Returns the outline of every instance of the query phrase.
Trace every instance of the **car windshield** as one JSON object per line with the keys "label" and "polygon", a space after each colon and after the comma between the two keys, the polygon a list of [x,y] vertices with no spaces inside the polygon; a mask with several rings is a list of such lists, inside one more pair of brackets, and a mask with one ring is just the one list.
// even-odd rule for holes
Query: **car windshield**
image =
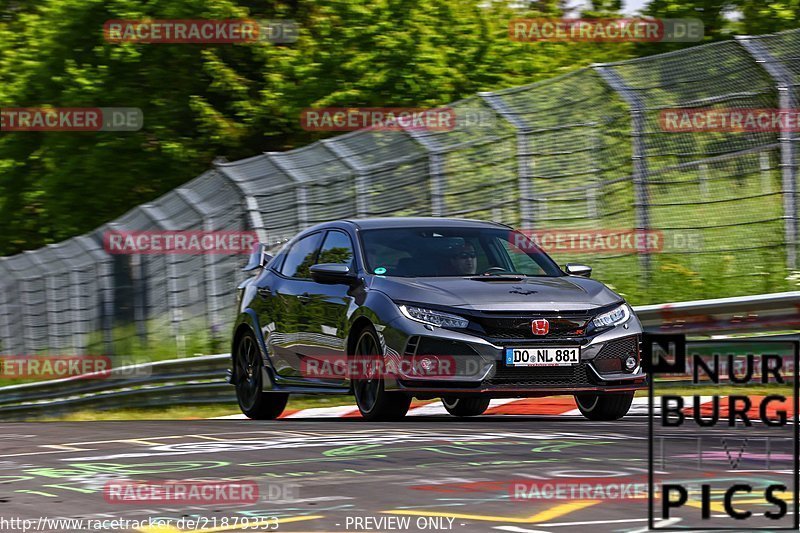
{"label": "car windshield", "polygon": [[361,233],[368,272],[381,275],[406,277],[479,276],[562,276],[563,274],[554,261],[527,237],[521,233],[509,229],[495,228],[395,228],[366,230]]}

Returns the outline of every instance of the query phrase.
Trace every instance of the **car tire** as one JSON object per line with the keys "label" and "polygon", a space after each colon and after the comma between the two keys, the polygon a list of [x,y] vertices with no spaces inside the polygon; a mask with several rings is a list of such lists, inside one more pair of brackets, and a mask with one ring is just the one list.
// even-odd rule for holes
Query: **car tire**
{"label": "car tire", "polygon": [[574,395],[578,408],[585,418],[594,421],[612,421],[620,419],[626,415],[629,411],[634,397],[634,393],[625,393],[621,394],[582,394]]}
{"label": "car tire", "polygon": [[248,418],[260,420],[271,420],[277,418],[284,411],[289,397],[289,393],[269,392],[263,392],[263,375],[261,358],[256,339],[252,332],[248,331],[239,338],[236,347],[232,376],[240,409]]}
{"label": "car tire", "polygon": [[377,375],[372,378],[352,379],[353,391],[356,399],[356,403],[363,418],[368,421],[389,421],[402,419],[407,413],[411,403],[411,397],[405,393],[397,392],[386,392],[384,385],[384,379],[380,374],[383,368],[383,364],[379,341],[375,329],[370,325],[359,331],[352,356],[358,362],[355,366],[359,373],[368,368],[376,369]]}
{"label": "car tire", "polygon": [[472,398],[461,398],[443,397],[442,402],[445,408],[451,415],[459,417],[477,416],[483,414],[489,406],[491,399],[482,397]]}

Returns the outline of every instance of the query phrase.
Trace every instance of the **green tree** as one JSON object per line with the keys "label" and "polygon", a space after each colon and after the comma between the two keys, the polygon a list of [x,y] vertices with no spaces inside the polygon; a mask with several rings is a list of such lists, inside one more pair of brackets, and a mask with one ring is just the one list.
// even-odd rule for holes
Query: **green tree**
{"label": "green tree", "polygon": [[[88,231],[140,204],[153,199],[204,171],[218,155],[237,160],[264,151],[296,148],[323,136],[302,130],[298,117],[304,108],[319,106],[438,106],[479,92],[524,84],[561,74],[591,63],[631,57],[630,45],[582,43],[519,43],[509,39],[508,22],[513,18],[562,15],[564,3],[556,0],[535,2],[524,9],[513,9],[508,2],[481,2],[474,0],[305,0],[265,3],[249,0],[43,0],[37,4],[6,0],[0,23],[0,107],[137,107],[143,110],[145,124],[141,132],[125,133],[5,132],[0,135],[0,254],[16,253]],[[107,43],[101,30],[108,19],[146,19],[224,18],[293,19],[301,26],[300,41],[285,46],[266,43],[215,45]]]}
{"label": "green tree", "polygon": [[738,33],[756,35],[781,31],[798,27],[798,19],[800,19],[800,0],[794,0],[767,1],[762,0],[735,0],[736,9],[742,14],[740,20],[732,25]]}

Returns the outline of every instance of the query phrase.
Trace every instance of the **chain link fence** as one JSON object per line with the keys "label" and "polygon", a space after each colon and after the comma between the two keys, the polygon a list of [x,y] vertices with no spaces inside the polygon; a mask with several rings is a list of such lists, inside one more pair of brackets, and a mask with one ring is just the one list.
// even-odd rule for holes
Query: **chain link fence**
{"label": "chain link fence", "polygon": [[524,229],[625,231],[635,229],[659,233],[663,245],[656,254],[597,249],[550,251],[561,264],[569,260],[594,265],[595,276],[637,304],[772,292],[789,289],[797,261],[797,137],[789,131],[664,131],[663,112],[670,109],[737,108],[797,109],[800,68],[800,31],[737,39],[619,63],[598,65],[527,86],[480,94],[452,104],[458,126],[448,131],[356,131],[284,153],[267,153],[237,162],[216,161],[213,169],[151,203],[142,205],[90,234],[0,260],[0,354],[144,353],[153,358],[224,351],[235,312],[235,287],[247,258],[241,255],[118,255],[105,252],[102,239],[106,231],[255,230],[262,241],[276,243],[315,223],[348,217],[432,215],[490,219]]}

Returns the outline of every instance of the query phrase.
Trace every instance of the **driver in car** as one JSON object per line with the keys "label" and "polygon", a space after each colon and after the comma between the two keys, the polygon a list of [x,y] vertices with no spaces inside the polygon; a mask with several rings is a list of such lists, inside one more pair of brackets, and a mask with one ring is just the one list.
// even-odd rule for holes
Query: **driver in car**
{"label": "driver in car", "polygon": [[476,275],[477,271],[477,258],[475,249],[473,245],[469,243],[466,243],[462,246],[454,249],[450,257],[450,265],[457,275],[466,276]]}

